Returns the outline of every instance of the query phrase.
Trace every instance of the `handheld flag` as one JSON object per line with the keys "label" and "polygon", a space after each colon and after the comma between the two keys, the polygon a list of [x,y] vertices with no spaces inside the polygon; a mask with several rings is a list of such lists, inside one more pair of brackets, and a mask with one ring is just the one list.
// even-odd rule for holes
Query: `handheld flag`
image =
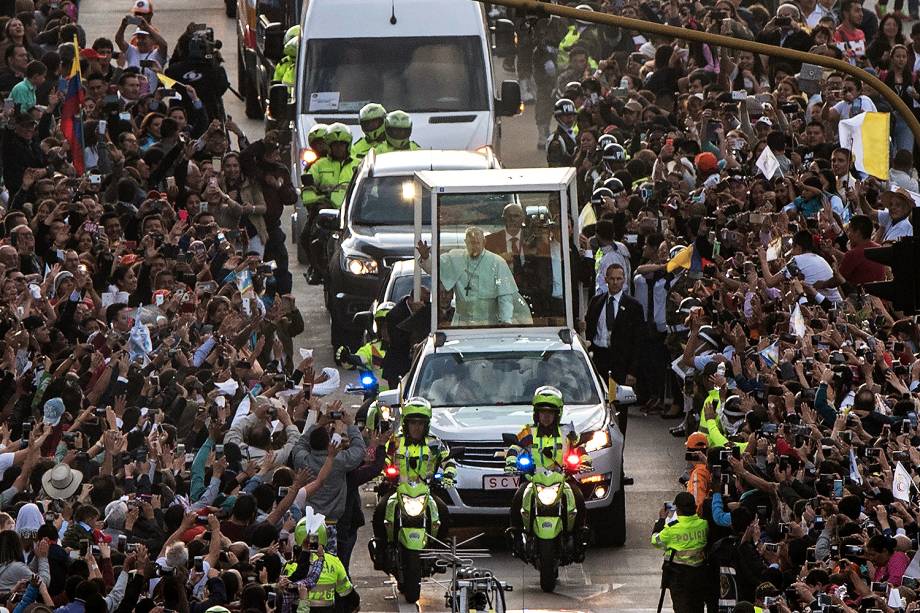
{"label": "handheld flag", "polygon": [[796,304],[791,315],[789,326],[789,332],[796,335],[800,338],[804,338],[806,333],[806,327],[799,303]]}
{"label": "handheld flag", "polygon": [[889,180],[889,151],[890,113],[866,112],[846,120],[840,121],[838,125],[839,133],[839,140],[842,147],[850,149],[853,156],[855,168],[859,171],[863,172],[883,180]]}
{"label": "handheld flag", "polygon": [[893,479],[892,488],[892,494],[895,499],[901,500],[906,502],[910,502],[910,489],[913,484],[910,475],[900,462],[897,462]]}
{"label": "handheld flag", "polygon": [[82,175],[85,171],[83,152],[84,145],[82,108],[84,97],[79,57],[80,51],[76,35],[73,40],[74,50],[74,58],[68,76],[60,80],[59,90],[66,92],[61,109],[61,131],[69,143],[72,162],[77,174]]}
{"label": "handheld flag", "polygon": [[777,173],[783,177],[779,163],[775,155],[772,151],[769,146],[763,148],[763,151],[756,162],[756,166],[768,180],[772,180]]}
{"label": "handheld flag", "polygon": [[689,269],[693,258],[694,248],[692,244],[684,248],[666,263],[666,272],[670,273],[678,269],[683,268]]}
{"label": "handheld flag", "polygon": [[161,72],[155,72],[156,76],[165,89],[172,89],[177,83],[181,85],[178,81],[167,76]]}

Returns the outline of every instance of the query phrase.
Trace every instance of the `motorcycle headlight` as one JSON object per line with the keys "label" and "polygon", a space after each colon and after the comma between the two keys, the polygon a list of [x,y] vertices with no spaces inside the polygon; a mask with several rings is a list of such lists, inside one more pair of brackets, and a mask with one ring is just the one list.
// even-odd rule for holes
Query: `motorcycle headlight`
{"label": "motorcycle headlight", "polygon": [[345,257],[345,269],[350,273],[357,276],[374,275],[378,274],[378,265],[375,260],[365,257],[352,255]]}
{"label": "motorcycle headlight", "polygon": [[556,503],[558,499],[560,490],[560,484],[555,484],[551,486],[537,486],[537,497],[541,504],[545,506],[550,506]]}
{"label": "motorcycle headlight", "polygon": [[611,443],[610,435],[608,429],[596,430],[584,446],[585,451],[590,453],[596,451],[609,447]]}
{"label": "motorcycle headlight", "polygon": [[403,508],[406,514],[411,517],[417,517],[423,512],[425,507],[426,495],[424,494],[416,497],[402,496]]}

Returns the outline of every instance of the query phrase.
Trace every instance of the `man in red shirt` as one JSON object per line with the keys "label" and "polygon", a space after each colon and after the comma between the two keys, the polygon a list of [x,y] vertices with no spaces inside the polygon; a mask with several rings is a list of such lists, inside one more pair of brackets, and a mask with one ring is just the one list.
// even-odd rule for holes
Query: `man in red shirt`
{"label": "man in red shirt", "polygon": [[861,0],[843,0],[840,13],[842,21],[835,31],[833,41],[843,52],[846,59],[853,63],[858,59],[864,57],[866,52],[866,35],[860,28],[863,17],[863,10]]}
{"label": "man in red shirt", "polygon": [[870,240],[874,226],[868,216],[856,215],[851,218],[847,227],[847,235],[850,249],[838,260],[838,272],[850,286],[858,286],[871,282],[885,280],[887,271],[884,265],[867,259],[864,253],[865,248],[879,247],[879,245]]}

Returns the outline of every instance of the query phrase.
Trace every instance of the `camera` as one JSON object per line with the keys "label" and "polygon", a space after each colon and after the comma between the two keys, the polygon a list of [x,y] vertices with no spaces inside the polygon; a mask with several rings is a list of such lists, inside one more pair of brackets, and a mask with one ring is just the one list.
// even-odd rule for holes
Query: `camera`
{"label": "camera", "polygon": [[203,556],[194,556],[194,568],[195,572],[200,572],[198,573],[204,572],[203,563]]}

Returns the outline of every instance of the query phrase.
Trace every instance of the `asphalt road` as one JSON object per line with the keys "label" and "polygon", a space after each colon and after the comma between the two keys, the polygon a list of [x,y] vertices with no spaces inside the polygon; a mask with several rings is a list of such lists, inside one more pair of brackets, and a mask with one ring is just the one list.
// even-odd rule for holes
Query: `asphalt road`
{"label": "asphalt road", "polygon": [[[626,473],[636,481],[627,491],[628,540],[623,548],[589,550],[585,563],[563,568],[556,594],[543,594],[539,588],[537,572],[511,557],[493,530],[480,543],[493,551],[493,559],[476,561],[478,566],[491,569],[497,577],[511,584],[515,590],[505,596],[509,610],[594,611],[653,611],[659,598],[660,554],[649,545],[649,531],[663,500],[672,500],[678,486],[675,480],[683,463],[683,451],[680,442],[668,435],[666,429],[672,422],[665,422],[656,416],[644,417],[635,409],[629,421],[625,461]],[[231,84],[236,84],[236,66],[235,21],[226,17],[220,0],[190,3],[179,0],[153,0],[155,11],[153,22],[170,42],[174,42],[190,21],[203,22],[214,28],[216,38],[225,42],[222,51]],[[307,285],[302,274],[305,270],[296,264],[293,248],[289,247],[294,275],[294,293],[306,323],[306,330],[297,340],[299,347],[313,348],[319,365],[332,365],[332,350],[329,344],[328,318],[323,306],[321,288]],[[362,611],[415,611],[394,597],[393,590],[386,577],[371,567],[365,545],[370,536],[369,525],[360,535],[351,566],[353,581],[362,596]],[[505,120],[502,141],[503,163],[510,167],[545,166],[545,156],[536,147],[536,127],[529,107],[525,115]],[[132,4],[124,0],[82,0],[80,20],[90,42],[100,36],[113,37],[121,18]],[[263,133],[260,122],[245,119],[241,102],[229,93],[224,100],[227,111],[253,141]],[[422,611],[444,611],[443,587],[425,584],[420,605]],[[372,494],[367,493],[364,502],[372,504]],[[471,536],[476,531],[464,531],[462,535]],[[366,514],[370,520],[371,509],[367,507]],[[345,380],[354,375],[342,374]]]}

